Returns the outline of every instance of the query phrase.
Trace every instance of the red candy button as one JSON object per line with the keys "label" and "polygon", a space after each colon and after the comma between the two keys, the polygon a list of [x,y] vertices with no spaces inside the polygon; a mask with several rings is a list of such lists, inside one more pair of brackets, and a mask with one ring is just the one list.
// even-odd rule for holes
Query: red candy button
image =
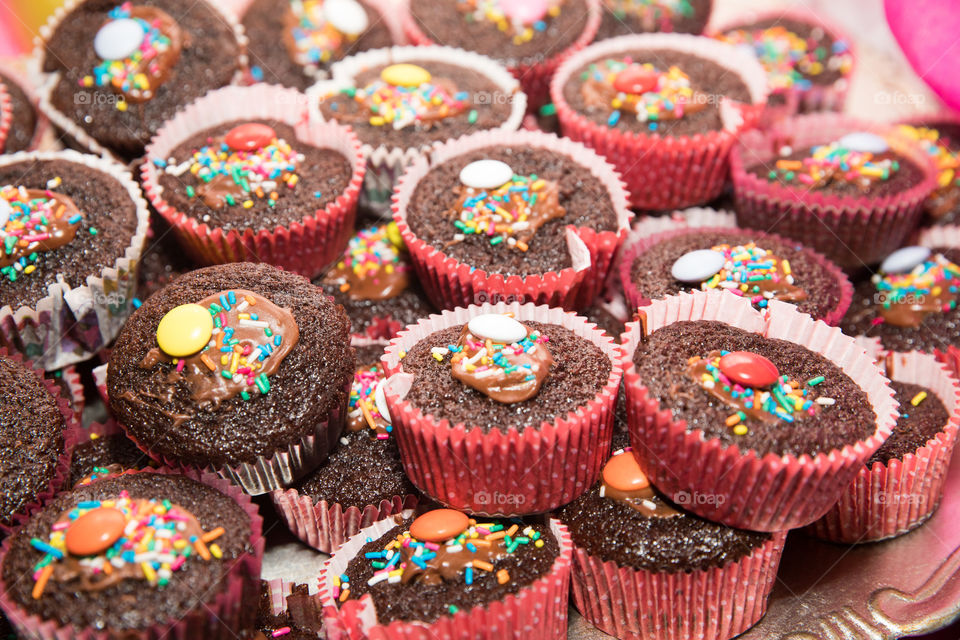
{"label": "red candy button", "polygon": [[612,488],[626,492],[641,490],[649,486],[649,481],[637,462],[632,453],[628,451],[612,457],[605,465],[602,472],[603,481]]}
{"label": "red candy button", "polygon": [[638,94],[650,91],[656,88],[658,81],[657,75],[654,71],[645,69],[637,65],[630,65],[618,73],[615,78],[613,84],[615,89],[619,92]]}
{"label": "red candy button", "polygon": [[231,149],[239,151],[251,151],[262,148],[270,143],[276,136],[275,131],[270,127],[264,124],[258,123],[246,123],[233,128],[225,135],[225,141]]}
{"label": "red candy button", "polygon": [[734,382],[745,386],[756,387],[765,387],[774,383],[779,378],[779,372],[775,365],[765,357],[751,352],[735,351],[722,356],[719,363],[720,371]]}
{"label": "red candy button", "polygon": [[469,520],[466,514],[452,509],[437,509],[423,514],[414,520],[410,528],[410,534],[418,540],[428,542],[444,542],[462,533],[469,525]]}
{"label": "red candy button", "polygon": [[106,550],[122,536],[126,522],[123,513],[116,509],[108,507],[101,507],[92,510],[70,523],[65,534],[65,543],[67,551],[73,556],[86,556],[98,554]]}

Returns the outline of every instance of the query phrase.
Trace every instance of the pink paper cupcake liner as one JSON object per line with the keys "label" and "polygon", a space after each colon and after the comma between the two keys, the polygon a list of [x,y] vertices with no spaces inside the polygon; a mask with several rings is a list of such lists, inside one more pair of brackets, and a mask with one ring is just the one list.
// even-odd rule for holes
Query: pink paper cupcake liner
{"label": "pink paper cupcake liner", "polygon": [[[307,92],[308,112],[310,120],[323,121],[323,116],[319,106],[326,95],[355,85],[355,79],[367,69],[382,65],[412,61],[431,61],[457,64],[482,74],[497,86],[501,94],[510,100],[511,110],[505,121],[492,130],[510,132],[519,130],[527,105],[528,98],[520,89],[520,85],[503,66],[490,58],[458,48],[434,46],[426,47],[398,46],[363,52],[337,62],[331,68],[332,80],[315,83]],[[361,196],[361,205],[384,218],[390,217],[390,198],[397,181],[409,164],[429,154],[430,150],[442,142],[437,141],[430,145],[406,148],[363,143],[361,148],[368,166]]]}
{"label": "pink paper cupcake liner", "polygon": [[[334,123],[307,122],[305,96],[296,90],[267,85],[249,87],[227,87],[211,92],[184,108],[161,128],[147,147],[147,160],[141,164],[141,176],[146,194],[151,203],[172,227],[179,241],[202,264],[220,264],[239,261],[265,262],[312,278],[317,276],[339,256],[353,231],[357,203],[366,168],[359,141],[350,129]],[[163,171],[156,163],[164,163],[176,146],[202,130],[232,121],[270,119],[293,126],[299,143],[334,149],[348,159],[352,173],[349,184],[336,200],[290,224],[269,229],[228,230],[211,226],[176,209],[165,199],[159,180]]]}
{"label": "pink paper cupcake liner", "polygon": [[10,352],[5,348],[0,346],[0,356],[5,356],[17,362],[34,373],[49,393],[56,401],[59,410],[64,420],[64,447],[55,467],[54,472],[47,487],[19,509],[7,522],[0,521],[0,533],[8,533],[17,526],[39,507],[41,503],[51,497],[65,486],[68,479],[73,450],[80,438],[80,425],[78,415],[71,406],[69,400],[64,397],[56,383],[44,377],[44,371],[36,367],[35,363],[24,358],[20,353]]}
{"label": "pink paper cupcake liner", "polygon": [[12,121],[12,105],[9,94],[4,83],[0,81],[0,152],[4,148],[9,132]]}
{"label": "pink paper cupcake liner", "polygon": [[[554,639],[566,637],[571,558],[573,547],[567,528],[555,519],[549,519],[549,527],[559,544],[559,554],[548,572],[516,593],[507,595],[504,599],[443,616],[431,623],[395,621],[387,625],[379,625],[370,595],[340,603],[334,596],[333,578],[344,573],[347,566],[369,539],[377,539],[396,525],[391,518],[374,523],[349,539],[331,558],[322,570],[320,580],[320,599],[323,606],[325,628],[328,640],[496,640],[504,638]],[[413,512],[404,512],[409,517]]]}
{"label": "pink paper cupcake liner", "polygon": [[[765,72],[753,56],[714,40],[691,35],[658,33],[616,37],[594,44],[566,60],[551,81],[551,98],[556,107],[563,134],[592,148],[611,162],[625,179],[633,207],[652,210],[670,210],[703,203],[719,196],[727,179],[730,152],[738,136],[756,124],[765,105],[767,92]],[[674,136],[620,131],[592,121],[572,108],[565,99],[564,88],[575,73],[591,61],[637,49],[670,49],[707,59],[723,66],[742,80],[749,90],[752,100],[749,105],[723,100],[719,106],[723,129],[690,136]]]}
{"label": "pink paper cupcake liner", "polygon": [[[625,251],[620,266],[620,277],[628,304],[631,310],[651,304],[650,300],[631,278],[632,265],[638,256],[662,242],[691,233],[714,233],[730,231],[730,227],[701,227],[695,229],[683,228],[656,234],[638,241]],[[840,284],[840,294],[835,306],[827,311],[823,317],[814,319],[822,320],[830,325],[837,325],[845,314],[851,303],[853,294],[853,286],[844,273],[835,265],[817,252],[803,248],[804,253],[815,263],[828,274],[830,279]],[[748,229],[735,229],[739,233],[750,233],[759,245],[766,239],[781,243],[791,244],[789,240],[776,235]]]}
{"label": "pink paper cupcake liner", "polygon": [[415,509],[419,501],[417,497],[411,494],[403,496],[395,496],[376,505],[367,505],[361,508],[355,506],[345,507],[339,503],[329,503],[325,500],[315,501],[308,495],[299,493],[296,489],[273,490],[269,495],[278,514],[292,533],[305,543],[323,553],[332,553],[346,540],[364,528],[379,520],[385,519],[406,509]]}
{"label": "pink paper cupcake liner", "polygon": [[604,560],[574,546],[572,580],[574,605],[589,622],[602,631],[623,640],[728,640],[744,632],[761,619],[766,612],[767,600],[775,582],[786,532],[775,532],[767,542],[740,560],[705,570],[671,573],[639,570]]}
{"label": "pink paper cupcake liner", "polygon": [[[773,300],[764,314],[755,311],[747,300],[713,290],[684,293],[655,300],[645,308],[648,332],[679,321],[714,320],[770,338],[787,340],[827,357],[864,390],[877,417],[876,431],[869,437],[826,453],[778,456],[772,453],[760,457],[755,451],[742,452],[735,444],[726,446],[717,438],[706,438],[699,430],[688,430],[686,422],[674,420],[670,410],[661,408],[659,399],[653,398],[637,373],[633,357],[642,335],[639,322],[629,322],[623,341],[627,411],[633,452],[643,470],[662,492],[701,517],[733,527],[759,531],[777,531],[805,526],[823,515],[833,505],[864,464],[890,434],[899,414],[888,382],[872,358],[853,339],[821,321],[814,321],[790,304]],[[711,499],[687,499],[699,495]]]}
{"label": "pink paper cupcake liner", "polygon": [[[552,78],[562,64],[573,55],[587,46],[593,39],[600,25],[602,8],[599,0],[587,0],[588,15],[582,32],[571,46],[539,63],[529,64],[516,63],[507,65],[508,69],[521,84],[528,99],[528,108],[532,111],[550,101],[550,84]],[[412,15],[409,4],[409,0],[405,0],[401,14],[402,26],[411,44],[419,46],[437,44],[422,31]]]}
{"label": "pink paper cupcake liner", "polygon": [[[317,580],[313,580],[308,583],[308,600],[304,603],[291,604],[287,599],[292,593],[294,587],[304,582],[288,580],[281,578],[276,578],[269,580],[265,580],[270,602],[270,615],[279,616],[285,613],[289,613],[294,624],[308,629],[319,628],[322,624],[322,615],[320,611]],[[303,608],[303,604],[308,604],[310,609]],[[316,610],[312,609],[315,604]]]}
{"label": "pink paper cupcake liner", "polygon": [[107,366],[109,366],[105,363],[95,367],[92,371],[92,373],[97,391],[104,403],[109,403],[106,384]]}
{"label": "pink paper cupcake liner", "polygon": [[[615,170],[599,156],[580,144],[549,134],[531,131],[514,132],[486,131],[449,141],[435,148],[431,154],[417,159],[407,170],[398,183],[393,198],[393,215],[409,251],[414,268],[429,298],[439,308],[451,309],[459,306],[502,301],[532,302],[574,310],[588,306],[602,290],[617,251],[626,235],[631,215],[624,186]],[[407,221],[407,207],[419,181],[436,165],[475,150],[498,145],[545,149],[566,155],[602,182],[607,189],[617,215],[618,231],[596,231],[588,228],[567,226],[567,239],[573,265],[560,271],[524,276],[488,273],[452,258],[418,238],[411,230]]]}
{"label": "pink paper cupcake liner", "polygon": [[[161,468],[145,472],[161,474],[184,474],[192,479],[203,483],[234,499],[250,517],[250,551],[235,561],[224,578],[220,592],[181,619],[121,633],[122,637],[131,640],[189,640],[197,638],[216,640],[235,640],[238,632],[253,625],[259,597],[259,576],[265,540],[262,536],[262,520],[255,505],[240,490],[214,475],[192,471],[184,472]],[[21,636],[41,640],[107,640],[118,636],[109,630],[100,630],[63,625],[53,620],[44,620],[26,611],[10,597],[0,576],[0,607]],[[9,536],[0,548],[0,564],[8,551],[10,541]]]}
{"label": "pink paper cupcake liner", "polygon": [[[557,308],[515,303],[498,303],[460,308],[422,319],[392,340],[381,361],[387,378],[384,390],[406,473],[415,486],[430,497],[452,508],[488,515],[511,516],[545,512],[571,501],[588,489],[597,479],[610,448],[616,399],[622,374],[618,348],[610,337],[584,318]],[[404,399],[412,385],[413,375],[404,372],[399,354],[437,330],[467,323],[476,314],[513,312],[516,319],[555,324],[566,328],[600,348],[611,359],[612,367],[606,383],[592,401],[551,422],[519,430],[511,426],[506,433],[495,427],[487,431],[481,426],[450,423],[424,414]]]}
{"label": "pink paper cupcake liner", "polygon": [[[737,219],[741,226],[765,229],[796,240],[821,253],[845,269],[854,269],[879,262],[902,244],[919,221],[923,202],[936,186],[936,169],[930,157],[917,145],[897,133],[887,125],[878,125],[859,121],[835,114],[824,113],[797,117],[782,122],[768,132],[748,132],[741,139],[731,157],[731,172],[737,204]],[[820,191],[785,185],[752,174],[747,171],[757,163],[773,163],[782,144],[788,143],[795,149],[831,142],[853,131],[871,131],[886,137],[892,148],[914,161],[924,172],[924,178],[916,185],[898,194],[875,198],[830,195]]]}
{"label": "pink paper cupcake liner", "polygon": [[75,366],[70,365],[60,370],[60,376],[68,390],[68,401],[77,416],[82,416],[86,403],[83,384],[80,375]]}
{"label": "pink paper cupcake liner", "polygon": [[136,208],[136,227],[129,244],[113,263],[87,276],[83,284],[72,288],[64,282],[49,285],[47,296],[40,299],[34,307],[13,308],[0,302],[0,343],[12,351],[19,351],[48,371],[89,359],[116,337],[131,311],[137,280],[137,271],[149,223],[149,213],[139,187],[125,167],[108,160],[67,150],[58,152],[20,152],[0,157],[0,165],[47,160],[61,160],[83,165],[114,178],[124,189]]}
{"label": "pink paper cupcake liner", "polygon": [[888,373],[892,380],[920,385],[932,390],[943,403],[950,416],[943,430],[914,452],[886,463],[876,462],[870,467],[862,467],[854,480],[827,514],[808,527],[807,531],[817,537],[841,543],[865,542],[895,537],[921,525],[938,507],[960,424],[960,386],[945,366],[938,362],[933,355],[917,352],[887,354],[893,366]]}
{"label": "pink paper cupcake liner", "polygon": [[[31,82],[27,80],[19,70],[9,64],[0,61],[0,73],[7,78],[16,83],[19,88],[25,93],[33,108],[37,119],[34,134],[29,145],[26,150],[32,151],[38,149],[44,137],[50,129],[50,123],[48,119],[39,108],[39,98]],[[0,144],[0,150],[4,145]]]}

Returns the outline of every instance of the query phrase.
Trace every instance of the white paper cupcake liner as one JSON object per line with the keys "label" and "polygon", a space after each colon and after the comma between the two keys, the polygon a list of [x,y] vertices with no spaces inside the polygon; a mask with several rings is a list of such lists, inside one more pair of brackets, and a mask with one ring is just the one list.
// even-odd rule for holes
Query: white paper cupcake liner
{"label": "white paper cupcake liner", "polygon": [[0,73],[16,82],[17,86],[25,93],[31,105],[35,112],[37,120],[33,136],[31,142],[26,150],[37,150],[50,128],[50,123],[48,119],[39,108],[39,99],[35,88],[32,82],[27,79],[19,70],[7,63],[0,61]]}

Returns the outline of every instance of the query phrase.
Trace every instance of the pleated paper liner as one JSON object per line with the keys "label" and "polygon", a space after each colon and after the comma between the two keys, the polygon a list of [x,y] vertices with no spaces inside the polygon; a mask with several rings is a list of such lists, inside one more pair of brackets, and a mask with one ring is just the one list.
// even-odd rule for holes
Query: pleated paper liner
{"label": "pleated paper liner", "polygon": [[[392,340],[381,361],[386,375],[385,395],[406,473],[414,485],[428,496],[447,506],[480,514],[508,516],[546,512],[571,501],[588,489],[596,480],[609,452],[616,400],[622,373],[618,347],[608,335],[584,318],[557,308],[515,303],[498,303],[460,308],[422,319]],[[611,360],[612,367],[606,382],[590,402],[553,420],[519,430],[511,426],[504,432],[495,426],[487,430],[479,425],[455,424],[423,413],[404,399],[412,385],[413,375],[404,372],[399,354],[436,331],[467,323],[475,314],[512,312],[518,321],[534,321],[562,326],[595,345]]]}
{"label": "pleated paper liner", "polygon": [[[903,244],[920,219],[923,202],[936,186],[936,169],[930,157],[917,145],[896,132],[888,125],[879,125],[856,120],[837,114],[824,113],[797,117],[783,121],[767,132],[752,131],[744,134],[731,157],[731,172],[737,205],[737,219],[741,226],[765,229],[796,240],[824,255],[846,271],[877,263]],[[858,131],[874,132],[887,138],[891,148],[914,161],[924,173],[923,179],[917,184],[899,193],[881,197],[856,196],[837,196],[803,186],[786,185],[750,173],[749,169],[760,163],[772,167],[783,144],[799,149],[836,140],[848,133]]]}
{"label": "pleated paper liner", "polygon": [[767,600],[775,582],[786,532],[775,532],[768,541],[743,558],[720,567],[671,573],[636,569],[603,560],[575,546],[573,551],[572,588],[574,605],[589,622],[602,631],[623,640],[728,640],[744,632],[761,619],[766,612]]}
{"label": "pleated paper liner", "polygon": [[[174,118],[163,125],[147,147],[147,161],[141,165],[141,177],[148,200],[171,226],[179,242],[197,261],[207,265],[242,261],[263,262],[314,278],[339,257],[353,231],[357,203],[366,168],[359,141],[350,129],[334,123],[307,122],[306,97],[296,90],[271,85],[259,84],[249,87],[227,87],[213,91],[182,109]],[[331,149],[342,155],[350,163],[351,175],[348,185],[336,199],[321,209],[305,212],[302,219],[272,228],[256,228],[256,219],[251,216],[250,226],[243,230],[225,229],[211,225],[178,210],[166,200],[159,180],[164,171],[156,163],[165,163],[176,147],[201,131],[229,122],[264,119],[280,121],[294,128],[297,140],[287,141],[295,147],[299,144]],[[277,206],[283,206],[282,196]]]}
{"label": "pleated paper liner", "polygon": [[805,531],[819,538],[845,543],[869,542],[898,536],[923,524],[938,508],[960,425],[960,384],[952,376],[947,368],[932,355],[914,351],[905,353],[889,353],[884,356],[889,365],[887,373],[891,380],[919,385],[930,389],[943,403],[950,416],[943,429],[915,451],[884,463],[876,462],[870,467],[863,466],[836,504],[821,518],[808,527]]}
{"label": "pleated paper liner", "polygon": [[4,149],[12,121],[13,113],[10,95],[4,83],[0,80],[0,152]]}
{"label": "pleated paper liner", "polygon": [[[259,576],[264,548],[262,521],[255,504],[236,487],[212,474],[162,468],[132,473],[181,474],[209,486],[230,497],[240,505],[250,518],[250,551],[232,563],[216,594],[201,594],[208,598],[182,618],[140,629],[119,630],[86,628],[60,624],[57,620],[45,620],[25,610],[9,596],[3,580],[0,575],[0,608],[22,637],[40,640],[106,640],[121,637],[127,640],[193,640],[200,638],[215,640],[235,640],[239,631],[252,626],[259,596]],[[9,536],[0,548],[0,565],[8,551],[10,542]]]}
{"label": "pleated paper liner", "polygon": [[[474,304],[503,301],[531,302],[575,310],[589,306],[603,288],[617,251],[627,233],[631,214],[627,204],[627,194],[617,173],[605,160],[580,144],[553,135],[530,131],[484,131],[446,142],[413,163],[398,182],[393,198],[393,214],[410,254],[411,260],[427,295],[438,308],[447,309]],[[408,224],[408,205],[419,182],[434,166],[478,149],[498,146],[512,146],[543,149],[565,155],[602,182],[608,193],[617,216],[617,231],[598,231],[584,227],[567,226],[567,240],[572,266],[559,271],[523,276],[488,273],[447,255],[417,237]]]}
{"label": "pleated paper liner", "polygon": [[[26,150],[30,151],[37,150],[50,127],[50,122],[39,108],[39,98],[33,85],[20,71],[9,64],[0,60],[0,73],[11,82],[15,82],[20,89],[25,93],[36,116],[36,123],[33,136]],[[4,144],[0,143],[1,150]]]}
{"label": "pleated paper liner", "polygon": [[[643,293],[642,286],[633,281],[631,274],[634,261],[643,253],[655,247],[662,242],[689,234],[706,233],[720,233],[732,231],[749,234],[758,246],[763,247],[766,240],[789,245],[795,244],[789,240],[776,235],[748,229],[731,229],[727,227],[709,227],[691,228],[687,227],[673,230],[649,236],[636,242],[624,252],[620,267],[620,277],[628,304],[632,310],[650,304],[650,299]],[[835,265],[820,254],[810,249],[799,248],[825,275],[828,281],[839,283],[840,292],[836,304],[818,319],[835,326],[844,316],[852,301],[853,287],[846,275]],[[800,285],[803,281],[803,274],[797,273]]]}
{"label": "pleated paper liner", "polygon": [[[917,244],[932,248],[945,248],[960,247],[960,225],[942,225],[921,230],[918,235]],[[948,347],[946,351],[937,350],[934,354],[940,362],[944,363],[956,379],[960,380],[960,337],[956,337],[952,346]]]}
{"label": "pleated paper liner", "polygon": [[[532,63],[515,62],[507,65],[508,70],[519,80],[528,99],[528,107],[532,112],[550,101],[550,84],[552,78],[564,61],[588,45],[593,39],[600,25],[602,8],[600,0],[586,0],[588,11],[583,30],[571,46],[540,62]],[[422,31],[411,13],[409,0],[403,0],[401,14],[402,26],[411,44],[420,46],[437,44],[429,36]]]}
{"label": "pleated paper liner", "polygon": [[679,321],[714,320],[769,338],[786,340],[805,347],[832,362],[863,389],[878,420],[873,435],[827,453],[780,456],[770,453],[760,457],[755,451],[742,451],[734,443],[726,447],[718,438],[706,438],[701,431],[688,429],[685,421],[674,420],[671,411],[662,407],[640,378],[632,361],[642,335],[639,322],[628,323],[623,343],[627,407],[632,449],[642,469],[665,495],[675,500],[681,494],[710,496],[711,500],[690,500],[684,507],[702,517],[732,527],[761,531],[777,531],[805,526],[823,515],[834,504],[865,462],[891,433],[898,414],[892,391],[873,358],[853,339],[821,321],[815,321],[789,304],[773,300],[764,314],[753,309],[748,300],[713,290],[689,292],[656,300],[644,308],[648,332]]}
{"label": "pleated paper liner", "polygon": [[[318,630],[322,627],[322,616],[319,603],[319,597],[317,580],[311,580],[307,582],[288,580],[281,577],[262,581],[266,586],[267,596],[269,600],[269,615],[278,616],[288,613],[291,617],[291,622],[301,629]],[[307,595],[293,594],[293,588],[306,583],[308,590]],[[284,637],[286,633],[274,636],[279,638]],[[277,628],[274,633],[281,632]]]}
{"label": "pleated paper liner", "polygon": [[[753,56],[714,40],[696,36],[661,33],[623,36],[601,41],[570,57],[558,70],[551,83],[551,98],[556,107],[563,134],[592,148],[615,166],[626,182],[633,207],[654,210],[670,210],[705,203],[720,195],[727,179],[730,152],[738,136],[756,125],[765,105],[767,92],[765,72]],[[591,121],[568,104],[564,95],[564,88],[576,72],[589,63],[598,59],[616,56],[639,49],[668,49],[709,60],[726,68],[741,79],[750,92],[752,103],[748,105],[726,99],[722,100],[719,107],[723,128],[690,136],[679,136],[623,131]]]}
{"label": "pleated paper liner", "polygon": [[[323,117],[319,107],[327,95],[354,86],[357,77],[366,70],[378,66],[411,61],[430,61],[461,66],[486,77],[508,98],[511,106],[509,116],[494,131],[512,132],[520,128],[527,105],[527,97],[520,89],[520,85],[505,68],[490,58],[453,47],[425,47],[406,46],[370,50],[341,60],[331,67],[332,80],[318,82],[307,91],[308,115],[311,120],[322,121]],[[408,165],[429,154],[430,150],[443,141],[437,141],[430,145],[406,148],[362,143],[362,152],[368,166],[361,196],[361,205],[384,218],[390,218],[390,198],[397,181]]]}
{"label": "pleated paper liner", "polygon": [[149,223],[149,213],[139,187],[123,166],[108,160],[67,150],[58,152],[21,152],[0,157],[0,165],[47,160],[59,160],[79,164],[110,176],[122,185],[136,209],[136,227],[129,244],[113,263],[87,275],[79,286],[71,287],[65,282],[50,284],[47,297],[40,299],[35,306],[14,309],[8,305],[0,306],[0,344],[24,354],[46,370],[52,370],[89,359],[116,337],[131,311],[137,280],[137,270]]}
{"label": "pleated paper liner", "polygon": [[58,377],[62,382],[62,391],[77,416],[81,416],[86,405],[86,401],[83,384],[78,371],[74,365],[68,365],[68,366],[56,371],[46,374],[54,380],[55,384]]}
{"label": "pleated paper liner", "polygon": [[[411,621],[394,621],[387,625],[379,625],[371,597],[367,595],[341,603],[334,595],[333,579],[343,574],[347,566],[369,539],[377,539],[396,526],[392,518],[370,525],[348,540],[331,558],[322,571],[320,579],[320,596],[324,614],[324,625],[328,640],[390,639],[395,640],[500,640],[504,638],[554,639],[566,637],[572,542],[565,526],[555,519],[549,519],[550,530],[559,542],[559,555],[548,572],[516,593],[508,595],[501,600],[446,615],[431,623]],[[403,512],[405,517],[411,517],[413,512]]]}

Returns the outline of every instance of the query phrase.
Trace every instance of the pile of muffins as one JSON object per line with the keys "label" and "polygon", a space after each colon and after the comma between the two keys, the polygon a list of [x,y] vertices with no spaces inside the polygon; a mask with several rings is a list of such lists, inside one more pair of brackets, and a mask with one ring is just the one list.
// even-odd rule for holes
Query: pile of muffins
{"label": "pile of muffins", "polygon": [[[789,529],[842,545],[889,539],[922,526],[939,505],[960,419],[960,119],[944,114],[893,124],[841,116],[855,60],[850,39],[810,14],[777,12],[716,25],[707,0],[70,0],[43,29],[26,73],[0,66],[0,442],[0,628],[24,638],[565,638],[570,603],[596,628],[620,638],[728,640],[762,619]],[[312,580],[260,579],[267,529],[280,526],[329,559]]]}

